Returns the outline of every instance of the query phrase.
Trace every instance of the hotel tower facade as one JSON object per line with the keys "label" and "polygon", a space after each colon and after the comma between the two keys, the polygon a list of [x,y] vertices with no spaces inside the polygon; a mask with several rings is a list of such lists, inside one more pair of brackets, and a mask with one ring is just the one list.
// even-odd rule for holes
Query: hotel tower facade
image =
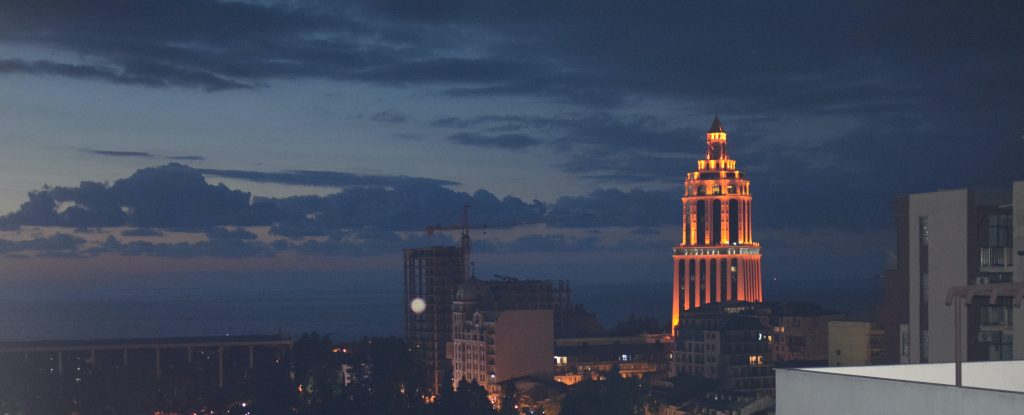
{"label": "hotel tower facade", "polygon": [[707,145],[706,158],[697,161],[697,171],[687,174],[682,202],[683,208],[682,241],[673,249],[674,269],[672,328],[674,335],[678,325],[681,312],[706,304],[728,301],[762,302],[760,245],[752,240],[750,184],[742,172],[736,169],[736,161],[728,156],[727,135],[717,115],[706,135]]}

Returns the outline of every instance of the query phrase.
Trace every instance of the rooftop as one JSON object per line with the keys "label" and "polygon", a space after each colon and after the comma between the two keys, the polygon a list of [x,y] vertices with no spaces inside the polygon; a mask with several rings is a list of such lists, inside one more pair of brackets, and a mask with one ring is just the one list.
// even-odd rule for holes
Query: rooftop
{"label": "rooftop", "polygon": [[956,387],[954,379],[954,363],[794,369],[776,369],[776,409],[779,414],[798,415],[842,414],[847,415],[901,414],[906,415],[963,414],[1020,415],[1024,404],[1024,361],[964,362],[963,369],[963,387]]}
{"label": "rooftop", "polygon": [[[795,369],[776,369],[815,372],[846,376],[949,386],[955,385],[955,369],[953,363],[928,364],[817,368]],[[1024,393],[1024,361],[996,361],[994,362],[969,362],[963,364],[963,386],[969,388],[983,389],[1010,392]]]}

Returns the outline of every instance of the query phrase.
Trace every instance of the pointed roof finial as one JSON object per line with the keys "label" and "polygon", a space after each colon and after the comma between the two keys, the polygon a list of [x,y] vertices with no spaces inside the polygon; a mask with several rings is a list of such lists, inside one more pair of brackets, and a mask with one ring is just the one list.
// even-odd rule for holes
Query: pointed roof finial
{"label": "pointed roof finial", "polygon": [[725,133],[724,127],[719,119],[718,115],[716,113],[716,115],[711,126],[708,131],[710,133]]}

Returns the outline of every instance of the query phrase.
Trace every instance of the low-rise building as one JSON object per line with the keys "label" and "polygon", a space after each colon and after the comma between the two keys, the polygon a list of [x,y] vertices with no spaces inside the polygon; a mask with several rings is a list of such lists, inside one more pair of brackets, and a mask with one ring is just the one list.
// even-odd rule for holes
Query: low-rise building
{"label": "low-rise building", "polygon": [[133,373],[142,373],[145,378],[159,381],[169,374],[179,375],[185,373],[199,383],[219,388],[248,382],[247,373],[259,368],[288,368],[287,355],[293,344],[292,339],[271,335],[245,335],[241,336],[107,339],[27,341],[0,342],[0,365],[5,375],[18,376],[19,372],[44,372],[73,379],[88,371],[132,368]]}
{"label": "low-rise building", "polygon": [[554,370],[553,351],[554,340],[553,291],[550,281],[504,279],[497,281],[482,281],[471,278],[460,286],[453,305],[453,328],[451,350],[453,369],[453,381],[456,385],[460,380],[475,381],[484,387],[494,400],[500,393],[500,383],[509,379],[526,376],[551,379]]}
{"label": "low-rise building", "polygon": [[829,366],[863,366],[882,363],[884,358],[884,332],[875,325],[869,322],[855,321],[831,321],[828,325],[828,345],[829,351],[828,362]]}
{"label": "low-rise building", "polygon": [[772,344],[772,330],[765,325],[756,313],[756,304],[739,302],[710,304],[682,313],[676,335],[673,356],[673,375],[693,376],[719,381],[724,390],[753,392],[758,394],[771,395],[774,391]]}
{"label": "low-rise building", "polygon": [[815,304],[807,303],[775,303],[765,305],[765,309],[759,310],[759,314],[764,315],[766,324],[772,327],[773,334],[772,351],[775,363],[788,362],[799,362],[804,366],[824,366],[829,359],[828,334],[828,326],[831,321],[846,319],[845,313],[829,310]]}
{"label": "low-rise building", "polygon": [[568,338],[555,340],[555,380],[568,385],[572,385],[585,379],[600,379],[617,367],[620,376],[638,378],[665,378],[669,371],[670,356],[672,352],[672,338],[666,334],[650,334],[634,336],[612,337]]}

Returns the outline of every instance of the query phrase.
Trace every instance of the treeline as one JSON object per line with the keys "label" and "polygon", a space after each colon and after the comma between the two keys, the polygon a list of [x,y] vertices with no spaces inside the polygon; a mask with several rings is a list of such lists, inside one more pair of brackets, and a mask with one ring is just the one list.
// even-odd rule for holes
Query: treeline
{"label": "treeline", "polygon": [[159,381],[148,368],[137,366],[101,366],[85,362],[62,375],[37,361],[16,359],[4,361],[0,370],[0,414],[23,415],[54,414],[98,415],[148,414],[350,415],[558,415],[640,414],[644,406],[646,392],[640,383],[609,372],[606,380],[581,382],[541,407],[520,407],[518,393],[513,385],[500,396],[500,411],[494,408],[485,389],[477,383],[462,381],[455,387],[444,388],[436,397],[429,394],[423,366],[414,359],[412,351],[404,341],[395,337],[366,339],[348,343],[336,343],[328,336],[308,332],[298,338],[287,355],[270,364],[260,364],[243,372],[240,379],[220,385],[202,364],[165,369]]}

